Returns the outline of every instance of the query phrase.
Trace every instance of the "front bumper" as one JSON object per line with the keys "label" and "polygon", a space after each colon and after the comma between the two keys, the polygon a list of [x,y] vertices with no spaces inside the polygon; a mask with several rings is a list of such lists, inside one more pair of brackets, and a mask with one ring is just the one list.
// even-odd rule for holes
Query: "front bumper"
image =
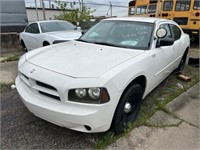
{"label": "front bumper", "polygon": [[[30,85],[22,80],[20,73],[16,79],[16,86],[19,94],[23,102],[30,112],[43,119],[60,126],[79,131],[84,132],[91,132],[89,133],[98,132],[103,132],[109,129],[111,124],[114,113],[117,103],[111,100],[116,98],[119,94],[115,94],[117,90],[113,89],[113,86],[107,86],[108,90],[110,89],[110,98],[111,98],[110,102],[103,104],[90,104],[71,102],[67,100],[67,91],[63,83],[68,83],[68,87],[76,86],[79,82],[81,86],[80,79],[72,85],[70,80],[77,80],[69,77],[45,70],[41,76],[41,68],[34,66],[35,72],[31,74],[25,70],[32,68],[33,66],[32,64],[28,64],[21,68],[20,71],[27,76],[25,77],[30,79]],[[56,100],[45,95],[42,95],[37,91],[37,89],[49,92],[43,87],[39,87],[33,83],[33,79],[38,81],[42,81],[56,87],[60,101]],[[111,92],[115,92],[114,97],[111,96]],[[58,77],[62,75],[62,79]],[[54,80],[48,80],[48,78],[52,79]],[[89,83],[84,81],[84,83]],[[63,85],[63,88],[60,86]]]}

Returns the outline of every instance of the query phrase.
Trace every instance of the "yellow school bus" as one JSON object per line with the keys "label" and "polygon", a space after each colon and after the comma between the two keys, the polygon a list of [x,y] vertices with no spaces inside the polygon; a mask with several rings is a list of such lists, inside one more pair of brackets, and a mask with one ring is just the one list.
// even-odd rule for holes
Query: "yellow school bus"
{"label": "yellow school bus", "polygon": [[155,17],[159,17],[161,6],[161,0],[131,0],[129,3],[129,7],[128,16],[142,16]]}
{"label": "yellow school bus", "polygon": [[195,37],[199,37],[200,23],[200,1],[198,0],[131,0],[129,3],[129,7],[128,16],[143,16],[156,17],[169,19],[173,20],[179,24],[183,30],[191,36]]}
{"label": "yellow school bus", "polygon": [[200,4],[199,0],[163,0],[162,8],[160,12],[160,17],[173,20],[179,24],[184,31],[185,32],[192,36],[199,36],[200,24]]}

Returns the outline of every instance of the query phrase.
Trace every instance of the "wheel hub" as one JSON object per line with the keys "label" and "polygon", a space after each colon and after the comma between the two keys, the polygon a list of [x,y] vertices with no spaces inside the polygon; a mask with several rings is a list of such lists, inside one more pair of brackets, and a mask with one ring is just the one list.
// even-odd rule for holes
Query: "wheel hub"
{"label": "wheel hub", "polygon": [[129,113],[131,111],[132,107],[130,103],[128,102],[127,101],[124,107],[124,111],[125,113]]}

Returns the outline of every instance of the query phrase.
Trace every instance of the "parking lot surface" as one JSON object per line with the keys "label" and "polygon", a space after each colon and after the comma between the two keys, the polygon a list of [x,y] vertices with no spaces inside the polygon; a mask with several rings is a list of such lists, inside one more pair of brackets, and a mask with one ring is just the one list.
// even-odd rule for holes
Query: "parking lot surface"
{"label": "parking lot surface", "polygon": [[29,112],[20,99],[16,89],[12,90],[9,90],[2,93],[1,98],[1,149],[90,149],[95,145],[94,140],[101,134],[90,134],[78,132],[66,129],[55,125],[45,121],[35,116]]}

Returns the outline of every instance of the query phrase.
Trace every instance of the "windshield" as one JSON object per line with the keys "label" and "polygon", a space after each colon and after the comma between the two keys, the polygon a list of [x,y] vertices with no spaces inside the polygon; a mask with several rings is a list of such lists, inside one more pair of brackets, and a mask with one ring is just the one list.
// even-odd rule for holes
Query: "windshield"
{"label": "windshield", "polygon": [[148,23],[129,21],[124,21],[108,20],[104,20],[106,21],[102,21],[96,25],[83,35],[79,40],[81,41],[99,44],[114,46],[119,47],[129,48],[138,49],[142,49],[144,50],[149,49],[151,39],[152,35],[153,25],[152,23]]}
{"label": "windshield", "polygon": [[44,22],[40,23],[40,25],[42,33],[49,32],[60,31],[69,30],[73,30],[77,27],[72,24],[66,21],[61,21],[63,22],[59,21],[55,21],[53,22]]}

